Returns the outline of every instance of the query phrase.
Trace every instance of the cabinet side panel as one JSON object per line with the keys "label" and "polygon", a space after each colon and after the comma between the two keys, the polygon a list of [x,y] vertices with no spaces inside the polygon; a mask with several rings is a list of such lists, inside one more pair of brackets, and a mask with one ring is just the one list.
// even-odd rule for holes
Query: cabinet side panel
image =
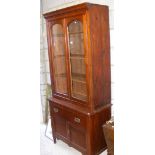
{"label": "cabinet side panel", "polygon": [[93,143],[95,154],[98,154],[106,149],[107,146],[106,143],[102,127],[106,122],[108,120],[111,118],[111,110],[110,106],[109,106],[105,108],[101,111],[95,114],[93,121],[93,134],[94,138],[93,139]]}
{"label": "cabinet side panel", "polygon": [[93,92],[94,106],[95,108],[99,107],[103,105],[110,104],[111,100],[111,91],[110,63],[110,45],[109,26],[109,11],[107,6],[102,6],[94,5],[89,8],[90,33],[90,37],[92,54],[92,59],[93,65],[92,63],[93,87]]}

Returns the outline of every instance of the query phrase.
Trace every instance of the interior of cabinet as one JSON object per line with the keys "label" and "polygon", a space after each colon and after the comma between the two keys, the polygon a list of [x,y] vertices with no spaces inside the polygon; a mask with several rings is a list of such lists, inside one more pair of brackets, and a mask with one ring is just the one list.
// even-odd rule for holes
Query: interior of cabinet
{"label": "interior of cabinet", "polygon": [[86,101],[87,99],[86,81],[86,71],[85,60],[84,45],[84,41],[83,26],[82,22],[77,20],[75,20],[71,22],[68,27],[69,43],[70,59],[71,77],[71,93],[72,97],[74,97],[81,100]]}
{"label": "interior of cabinet", "polygon": [[53,55],[54,71],[55,88],[55,91],[60,93],[65,94],[67,93],[67,80],[66,65],[65,60],[66,62],[65,47],[65,38],[63,30],[63,26],[60,24],[55,24],[54,26],[53,24],[52,30],[53,46]]}

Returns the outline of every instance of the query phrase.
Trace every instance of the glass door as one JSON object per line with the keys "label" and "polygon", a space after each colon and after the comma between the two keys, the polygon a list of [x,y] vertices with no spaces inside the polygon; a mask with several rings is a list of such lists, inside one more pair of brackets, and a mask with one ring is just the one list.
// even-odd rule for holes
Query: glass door
{"label": "glass door", "polygon": [[87,94],[86,75],[86,70],[85,57],[84,40],[83,24],[81,20],[73,20],[68,24],[68,28],[69,50],[70,70],[71,74],[71,97],[84,101],[87,101]]}
{"label": "glass door", "polygon": [[61,94],[67,94],[67,80],[66,65],[65,42],[65,37],[63,28],[63,24],[60,22],[61,23],[57,23],[52,26],[52,57],[53,65],[54,87],[55,92]]}

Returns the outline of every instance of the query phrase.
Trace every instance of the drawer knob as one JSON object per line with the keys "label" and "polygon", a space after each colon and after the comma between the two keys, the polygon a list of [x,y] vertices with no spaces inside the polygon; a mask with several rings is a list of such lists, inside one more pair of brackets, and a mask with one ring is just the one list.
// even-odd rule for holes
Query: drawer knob
{"label": "drawer knob", "polygon": [[74,120],[76,123],[80,123],[80,119],[76,117],[75,116]]}
{"label": "drawer knob", "polygon": [[58,108],[55,108],[53,109],[56,114],[59,110],[58,109]]}

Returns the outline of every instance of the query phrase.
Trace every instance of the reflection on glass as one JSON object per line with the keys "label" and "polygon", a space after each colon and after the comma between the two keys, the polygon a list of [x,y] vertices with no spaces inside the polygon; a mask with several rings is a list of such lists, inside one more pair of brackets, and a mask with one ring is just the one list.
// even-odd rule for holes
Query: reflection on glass
{"label": "reflection on glass", "polygon": [[54,75],[55,87],[55,91],[59,93],[66,94],[67,92],[67,83],[66,72],[65,55],[65,47],[64,34],[62,25],[58,24],[54,24],[56,25],[53,25],[52,30],[53,47],[53,55],[54,71]]}
{"label": "reflection on glass", "polygon": [[87,96],[86,81],[86,68],[84,60],[84,43],[83,30],[83,26],[81,22],[76,20],[76,21],[71,22],[68,27],[69,39],[70,58],[71,68],[71,93],[72,97],[85,101],[87,100]]}

